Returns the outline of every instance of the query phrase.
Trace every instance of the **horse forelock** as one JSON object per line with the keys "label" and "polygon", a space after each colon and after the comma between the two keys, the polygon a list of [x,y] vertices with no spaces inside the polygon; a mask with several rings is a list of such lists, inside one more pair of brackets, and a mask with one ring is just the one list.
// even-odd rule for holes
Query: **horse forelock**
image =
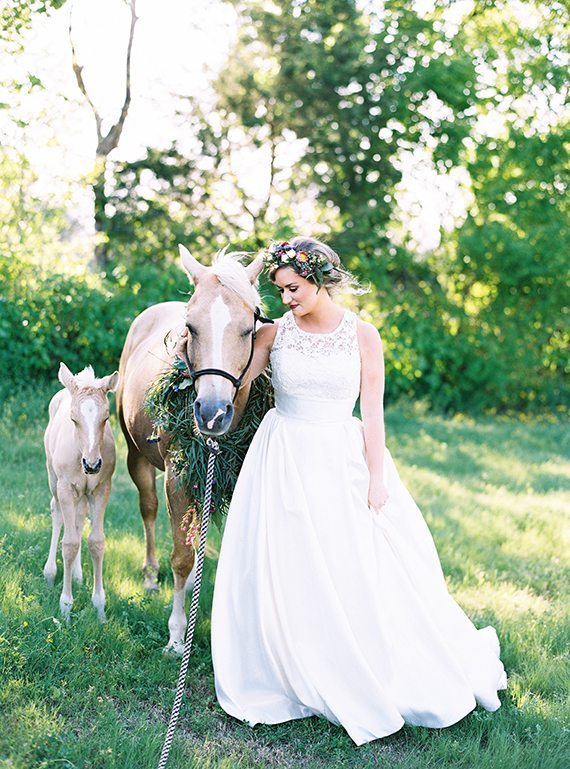
{"label": "horse forelock", "polygon": [[220,284],[236,293],[249,308],[253,310],[259,305],[260,301],[259,295],[257,291],[250,281],[244,267],[241,263],[241,259],[248,254],[245,252],[234,252],[226,253],[225,247],[215,255],[211,270],[218,280]]}
{"label": "horse forelock", "polygon": [[79,388],[85,389],[87,388],[95,390],[100,388],[102,384],[102,380],[97,378],[94,373],[92,366],[89,365],[82,371],[75,375],[75,381]]}

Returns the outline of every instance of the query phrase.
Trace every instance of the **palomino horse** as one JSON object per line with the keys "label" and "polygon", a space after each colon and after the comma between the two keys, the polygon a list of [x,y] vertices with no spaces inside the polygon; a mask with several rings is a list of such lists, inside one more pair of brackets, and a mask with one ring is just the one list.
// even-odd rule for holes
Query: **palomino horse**
{"label": "palomino horse", "polygon": [[[259,297],[253,286],[264,264],[260,256],[246,268],[231,254],[218,253],[211,268],[198,263],[184,247],[180,246],[182,265],[196,288],[189,302],[165,302],[146,309],[134,321],[127,336],[120,362],[120,384],[117,394],[118,415],[128,446],[128,470],[139,492],[139,504],[145,531],[146,555],[143,569],[146,589],[156,589],[158,569],[155,547],[155,523],[157,512],[156,469],[165,470],[165,491],[173,538],[171,563],[174,579],[173,607],[168,623],[170,634],[167,651],[182,653],[186,623],[184,604],[186,586],[194,564],[194,550],[186,541],[180,523],[193,501],[179,486],[168,454],[169,436],[161,432],[159,442],[148,442],[148,438],[153,432],[153,426],[143,407],[146,391],[159,374],[171,365],[176,351],[184,357],[192,370],[196,392],[194,411],[196,423],[203,434],[218,436],[230,430],[239,422],[249,396],[250,384],[242,384],[242,378],[251,360]],[[168,350],[164,339],[178,337],[177,350]]]}
{"label": "palomino horse", "polygon": [[81,538],[86,515],[89,511],[91,527],[88,543],[93,563],[94,579],[92,601],[102,621],[105,617],[105,595],[103,587],[102,570],[104,547],[104,514],[111,490],[111,480],[115,465],[115,444],[109,421],[109,408],[107,393],[116,389],[119,375],[117,371],[102,379],[96,379],[90,366],[76,376],[61,362],[58,377],[65,388],[54,395],[49,406],[49,421],[44,438],[48,475],[51,492],[52,535],[49,553],[43,572],[48,584],[53,584],[56,573],[56,556],[62,524],[64,528],[62,547],[64,566],[63,586],[60,598],[60,610],[68,621],[73,603],[72,588],[72,577],[82,582],[81,555]]}

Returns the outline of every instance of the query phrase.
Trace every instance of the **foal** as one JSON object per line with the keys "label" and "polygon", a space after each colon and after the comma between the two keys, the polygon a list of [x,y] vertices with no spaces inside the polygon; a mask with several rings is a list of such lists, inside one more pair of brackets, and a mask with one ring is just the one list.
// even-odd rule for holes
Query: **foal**
{"label": "foal", "polygon": [[105,541],[103,528],[104,514],[111,490],[111,480],[115,465],[115,444],[109,421],[109,408],[107,393],[116,389],[119,375],[117,371],[101,380],[96,378],[90,365],[75,377],[65,364],[61,362],[58,377],[64,388],[53,396],[49,406],[49,421],[44,438],[51,498],[52,533],[49,554],[43,572],[48,584],[53,585],[56,573],[56,555],[62,524],[64,528],[62,547],[64,566],[63,586],[60,601],[60,611],[68,621],[73,603],[72,588],[72,576],[82,582],[81,555],[81,537],[87,511],[92,525],[88,543],[92,558],[94,578],[92,601],[102,621],[105,617],[105,597],[102,578],[102,564]]}

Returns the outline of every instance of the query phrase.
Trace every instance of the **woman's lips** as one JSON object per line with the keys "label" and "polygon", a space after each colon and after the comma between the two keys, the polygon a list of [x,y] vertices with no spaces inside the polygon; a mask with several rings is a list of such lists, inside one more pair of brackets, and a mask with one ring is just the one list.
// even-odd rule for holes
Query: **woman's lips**
{"label": "woman's lips", "polygon": [[300,305],[296,304],[291,304],[290,307],[291,311],[292,310],[298,307]]}

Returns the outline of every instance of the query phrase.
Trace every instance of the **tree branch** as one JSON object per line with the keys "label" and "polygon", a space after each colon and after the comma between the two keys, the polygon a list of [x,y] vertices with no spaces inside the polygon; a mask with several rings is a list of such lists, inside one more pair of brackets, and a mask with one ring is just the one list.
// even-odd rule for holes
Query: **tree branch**
{"label": "tree branch", "polygon": [[138,18],[136,14],[136,0],[130,0],[131,19],[129,33],[126,61],[126,79],[125,96],[119,118],[115,124],[111,127],[106,135],[98,142],[97,154],[106,156],[118,145],[127,115],[131,100],[131,57],[135,28]]}
{"label": "tree branch", "polygon": [[83,68],[78,61],[72,34],[72,21],[73,5],[70,13],[69,30],[69,34],[72,56],[72,66],[78,86],[90,107],[94,115],[96,123],[97,137],[98,145],[102,139],[101,128],[102,120],[94,104],[90,98],[83,79]]}
{"label": "tree branch", "polygon": [[271,150],[270,161],[270,176],[267,196],[261,207],[258,215],[261,220],[265,219],[273,191],[273,187],[275,175],[275,166],[277,143],[275,135],[275,125],[272,117],[267,123],[269,127],[269,138]]}
{"label": "tree branch", "polygon": [[130,0],[130,7],[131,17],[126,59],[126,73],[125,96],[118,120],[113,124],[104,136],[102,132],[102,118],[89,95],[83,77],[83,68],[78,61],[72,34],[72,14],[70,14],[69,33],[72,55],[72,65],[78,86],[90,107],[95,117],[97,134],[97,143],[96,156],[106,158],[117,145],[120,139],[131,101],[131,57],[136,23],[138,19],[136,12],[136,0]]}

